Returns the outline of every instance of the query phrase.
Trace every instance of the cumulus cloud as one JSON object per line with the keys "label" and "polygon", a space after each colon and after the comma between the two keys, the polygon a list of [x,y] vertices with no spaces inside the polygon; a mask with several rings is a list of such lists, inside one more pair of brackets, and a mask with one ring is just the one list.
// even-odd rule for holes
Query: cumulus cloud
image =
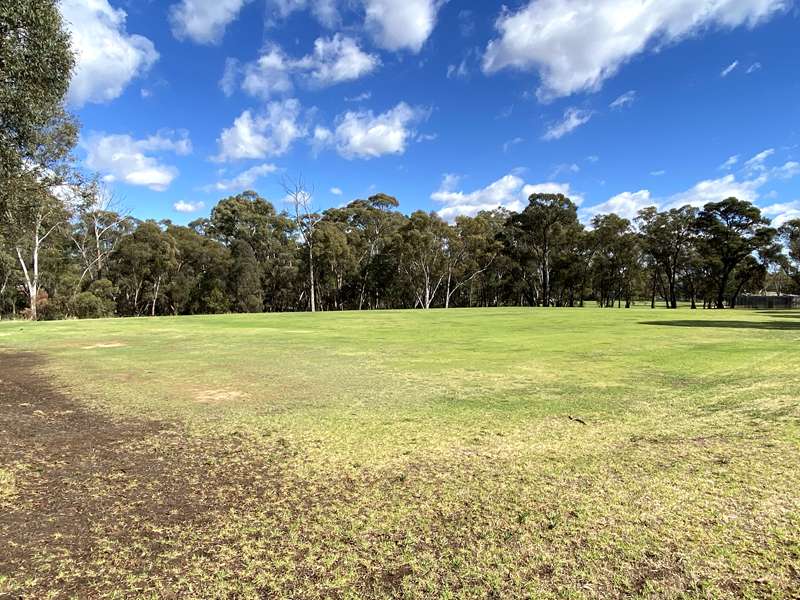
{"label": "cumulus cloud", "polygon": [[189,154],[192,150],[191,143],[186,132],[159,132],[158,134],[139,140],[125,134],[91,133],[87,139],[81,141],[81,146],[86,153],[85,163],[88,168],[103,175],[104,181],[111,183],[119,181],[131,185],[147,187],[155,191],[165,191],[178,174],[176,167],[163,164],[158,155],[168,152],[179,155]]}
{"label": "cumulus cloud", "polygon": [[657,48],[712,29],[729,29],[741,26],[753,27],[791,6],[791,0],[653,0],[646,2],[623,0],[531,0],[517,11],[503,10],[495,24],[499,36],[489,43],[484,54],[483,67],[485,72],[493,73],[506,68],[538,71],[541,81],[537,94],[540,100],[545,101],[583,91],[595,91],[633,57],[651,48]]}
{"label": "cumulus cloud", "polygon": [[307,132],[306,126],[300,122],[301,114],[301,104],[295,99],[268,103],[262,112],[254,113],[250,110],[245,110],[234,122],[232,126],[223,130],[218,139],[219,153],[214,159],[219,162],[233,161],[240,159],[260,159],[270,156],[280,156],[287,152],[295,140],[305,136]]}
{"label": "cumulus cloud", "polygon": [[438,11],[442,3],[441,0],[362,0],[366,14],[365,19],[365,26],[372,36],[374,44],[387,50],[409,50],[414,53],[418,53],[434,29]]}
{"label": "cumulus cloud", "polygon": [[457,190],[461,179],[458,175],[446,174],[438,190],[431,195],[431,199],[444,206],[436,212],[445,220],[452,221],[460,215],[473,216],[480,212],[502,208],[518,212],[524,209],[531,194],[539,193],[559,193],[569,197],[578,205],[584,200],[581,196],[572,192],[569,184],[552,182],[533,184],[526,184],[522,178],[514,174],[508,174],[485,187],[469,192]]}
{"label": "cumulus cloud", "polygon": [[582,216],[587,220],[597,215],[603,214],[614,213],[621,217],[629,219],[633,219],[641,209],[658,204],[652,198],[649,190],[640,190],[636,192],[623,192],[614,196],[605,202],[588,208],[582,211]]}
{"label": "cumulus cloud", "polygon": [[410,106],[403,101],[393,108],[376,116],[371,110],[349,111],[338,117],[335,130],[319,127],[315,129],[313,142],[317,150],[328,145],[334,145],[341,156],[349,159],[358,158],[369,159],[390,154],[403,154],[410,140],[416,138],[414,126],[427,116],[427,112],[420,108]]}
{"label": "cumulus cloud", "polygon": [[60,10],[71,36],[72,46],[76,56],[76,64],[67,99],[70,106],[79,107],[87,103],[101,103],[110,101],[120,96],[131,80],[147,72],[159,56],[152,42],[147,38],[140,35],[126,33],[126,14],[124,10],[114,8],[105,0],[60,0]]}
{"label": "cumulus cloud", "polygon": [[337,33],[332,37],[315,39],[313,52],[299,59],[290,58],[278,45],[269,45],[257,60],[242,66],[234,59],[228,59],[220,85],[224,92],[229,96],[235,90],[237,83],[241,78],[241,88],[246,92],[257,97],[264,98],[291,92],[297,79],[313,87],[325,87],[339,83],[356,80],[374,71],[380,64],[379,56],[364,52],[354,39]]}
{"label": "cumulus cloud", "polygon": [[221,41],[227,26],[237,18],[242,8],[250,0],[182,0],[170,7],[169,18],[173,34],[179,40],[189,39],[200,44],[217,44]]}
{"label": "cumulus cloud", "polygon": [[542,138],[547,141],[559,139],[585,124],[593,117],[593,111],[572,107],[565,110],[563,117],[560,121],[550,124],[547,129]]}
{"label": "cumulus cloud", "polygon": [[332,187],[331,189],[330,187],[330,192],[332,195],[339,196],[343,195],[343,191],[338,187]]}
{"label": "cumulus cloud", "polygon": [[183,213],[193,213],[203,209],[205,205],[202,201],[194,202],[185,201],[181,200],[173,204],[173,209],[178,212]]}
{"label": "cumulus cloud", "polygon": [[229,179],[224,179],[203,188],[206,191],[239,191],[251,188],[256,181],[268,174],[275,173],[278,169],[276,165],[269,163],[264,163],[248,169]]}
{"label": "cumulus cloud", "polygon": [[773,227],[780,227],[789,220],[800,219],[800,200],[796,200],[791,202],[770,204],[762,209],[762,214],[771,219]]}
{"label": "cumulus cloud", "polygon": [[[639,210],[648,206],[655,206],[662,210],[689,205],[699,208],[710,202],[717,202],[732,197],[755,203],[763,199],[774,197],[773,193],[762,195],[761,191],[769,182],[781,179],[789,179],[800,175],[800,162],[789,161],[777,166],[767,164],[768,159],[774,154],[774,149],[768,149],[759,153],[745,163],[737,173],[729,173],[721,177],[701,180],[688,189],[668,196],[656,198],[646,189],[635,192],[626,191],[611,198],[605,202],[587,208],[581,211],[582,218],[587,219],[597,214],[613,212],[627,218],[633,218]],[[773,222],[779,224],[792,216],[791,211],[797,208],[791,203],[771,205],[762,209],[765,215],[773,217]],[[732,156],[721,166],[727,170],[739,163],[739,156]]]}
{"label": "cumulus cloud", "polygon": [[636,99],[637,93],[634,89],[626,92],[618,97],[609,105],[611,109],[620,109],[630,105],[634,103]]}

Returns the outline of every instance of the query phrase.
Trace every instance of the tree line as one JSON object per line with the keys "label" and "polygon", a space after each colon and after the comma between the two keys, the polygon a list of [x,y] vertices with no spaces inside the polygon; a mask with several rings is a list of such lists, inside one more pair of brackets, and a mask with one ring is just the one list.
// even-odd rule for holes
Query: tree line
{"label": "tree line", "polygon": [[579,221],[576,204],[561,194],[534,194],[525,209],[517,214],[500,208],[446,222],[435,213],[417,211],[405,216],[393,196],[379,194],[318,213],[308,210],[309,194],[299,185],[294,212],[280,211],[253,190],[222,199],[207,217],[182,226],[168,221],[140,221],[99,205],[95,194],[82,194],[73,205],[54,195],[46,196],[33,219],[4,219],[0,250],[0,312],[35,318],[172,315],[248,312],[516,306],[582,306],[589,301],[604,307],[629,307],[636,301],[676,308],[682,299],[694,307],[714,308],[735,307],[738,295],[777,286],[784,292],[800,291],[800,219],[773,230],[752,203],[730,198],[696,209],[689,206],[663,211],[647,207],[632,221],[613,214],[595,216],[587,228]]}
{"label": "tree line", "polygon": [[576,204],[561,194],[534,194],[520,213],[500,208],[446,222],[433,212],[401,213],[397,199],[384,193],[320,212],[313,211],[313,196],[301,180],[284,183],[289,210],[280,210],[252,190],[221,200],[207,217],[183,226],[167,221],[140,221],[115,209],[99,182],[80,171],[72,155],[80,129],[63,106],[74,59],[54,0],[20,0],[0,7],[0,172],[0,315],[42,318],[201,314],[231,312],[516,306],[630,306],[637,300],[676,308],[680,300],[706,308],[735,307],[739,295],[770,287],[780,292],[800,292],[800,219],[773,229],[753,203],[729,197],[700,208],[644,209],[632,221],[613,214],[595,216],[587,227],[579,221]]}

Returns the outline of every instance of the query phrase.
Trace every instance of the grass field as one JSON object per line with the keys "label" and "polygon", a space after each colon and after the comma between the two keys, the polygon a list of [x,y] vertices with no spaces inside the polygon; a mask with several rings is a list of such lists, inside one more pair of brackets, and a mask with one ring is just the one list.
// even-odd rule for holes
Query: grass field
{"label": "grass field", "polygon": [[0,324],[0,546],[0,594],[36,597],[269,597],[800,598],[800,313],[585,309],[518,309],[223,316]]}

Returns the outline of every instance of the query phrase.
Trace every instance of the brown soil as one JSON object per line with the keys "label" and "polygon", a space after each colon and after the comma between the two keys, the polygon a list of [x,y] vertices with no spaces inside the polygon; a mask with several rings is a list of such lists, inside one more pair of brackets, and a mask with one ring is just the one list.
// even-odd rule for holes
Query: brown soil
{"label": "brown soil", "polygon": [[[243,497],[253,498],[280,479],[281,456],[271,451],[271,462],[256,467],[248,455],[245,440],[231,435],[223,441],[192,438],[173,423],[132,419],[117,419],[83,407],[57,390],[37,371],[42,359],[32,354],[1,354],[0,359],[0,468],[14,474],[16,493],[10,498],[0,497],[0,597],[38,597],[54,593],[64,597],[93,597],[107,591],[112,580],[100,573],[95,580],[58,579],[66,565],[98,564],[98,558],[117,545],[141,544],[144,556],[158,551],[161,530],[176,526],[201,527],[241,502]],[[149,572],[148,578],[156,578],[160,574]]]}

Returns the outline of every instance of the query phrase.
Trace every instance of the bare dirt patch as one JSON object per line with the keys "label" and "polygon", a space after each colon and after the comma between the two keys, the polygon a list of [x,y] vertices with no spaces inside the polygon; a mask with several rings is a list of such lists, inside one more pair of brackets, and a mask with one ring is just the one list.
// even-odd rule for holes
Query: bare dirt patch
{"label": "bare dirt patch", "polygon": [[243,392],[235,390],[221,389],[199,390],[194,396],[196,402],[214,404],[235,401],[244,399],[248,396]]}
{"label": "bare dirt patch", "polygon": [[255,499],[278,485],[287,451],[270,448],[267,459],[252,456],[247,440],[232,435],[222,439],[194,439],[174,423],[133,419],[118,420],[87,409],[58,391],[36,371],[41,360],[33,354],[0,354],[4,380],[0,388],[0,466],[14,494],[5,498],[0,515],[0,597],[41,597],[55,593],[57,597],[98,597],[125,586],[110,569],[97,568],[120,547],[137,547],[142,565],[126,565],[134,572],[144,572],[149,580],[167,581],[180,573],[158,572],[164,561],[149,561],[160,552],[165,531],[174,527],[203,529],[242,502],[243,498]]}
{"label": "bare dirt patch", "polygon": [[117,342],[110,342],[108,343],[99,343],[81,347],[85,350],[98,349],[104,349],[125,347],[125,344]]}

